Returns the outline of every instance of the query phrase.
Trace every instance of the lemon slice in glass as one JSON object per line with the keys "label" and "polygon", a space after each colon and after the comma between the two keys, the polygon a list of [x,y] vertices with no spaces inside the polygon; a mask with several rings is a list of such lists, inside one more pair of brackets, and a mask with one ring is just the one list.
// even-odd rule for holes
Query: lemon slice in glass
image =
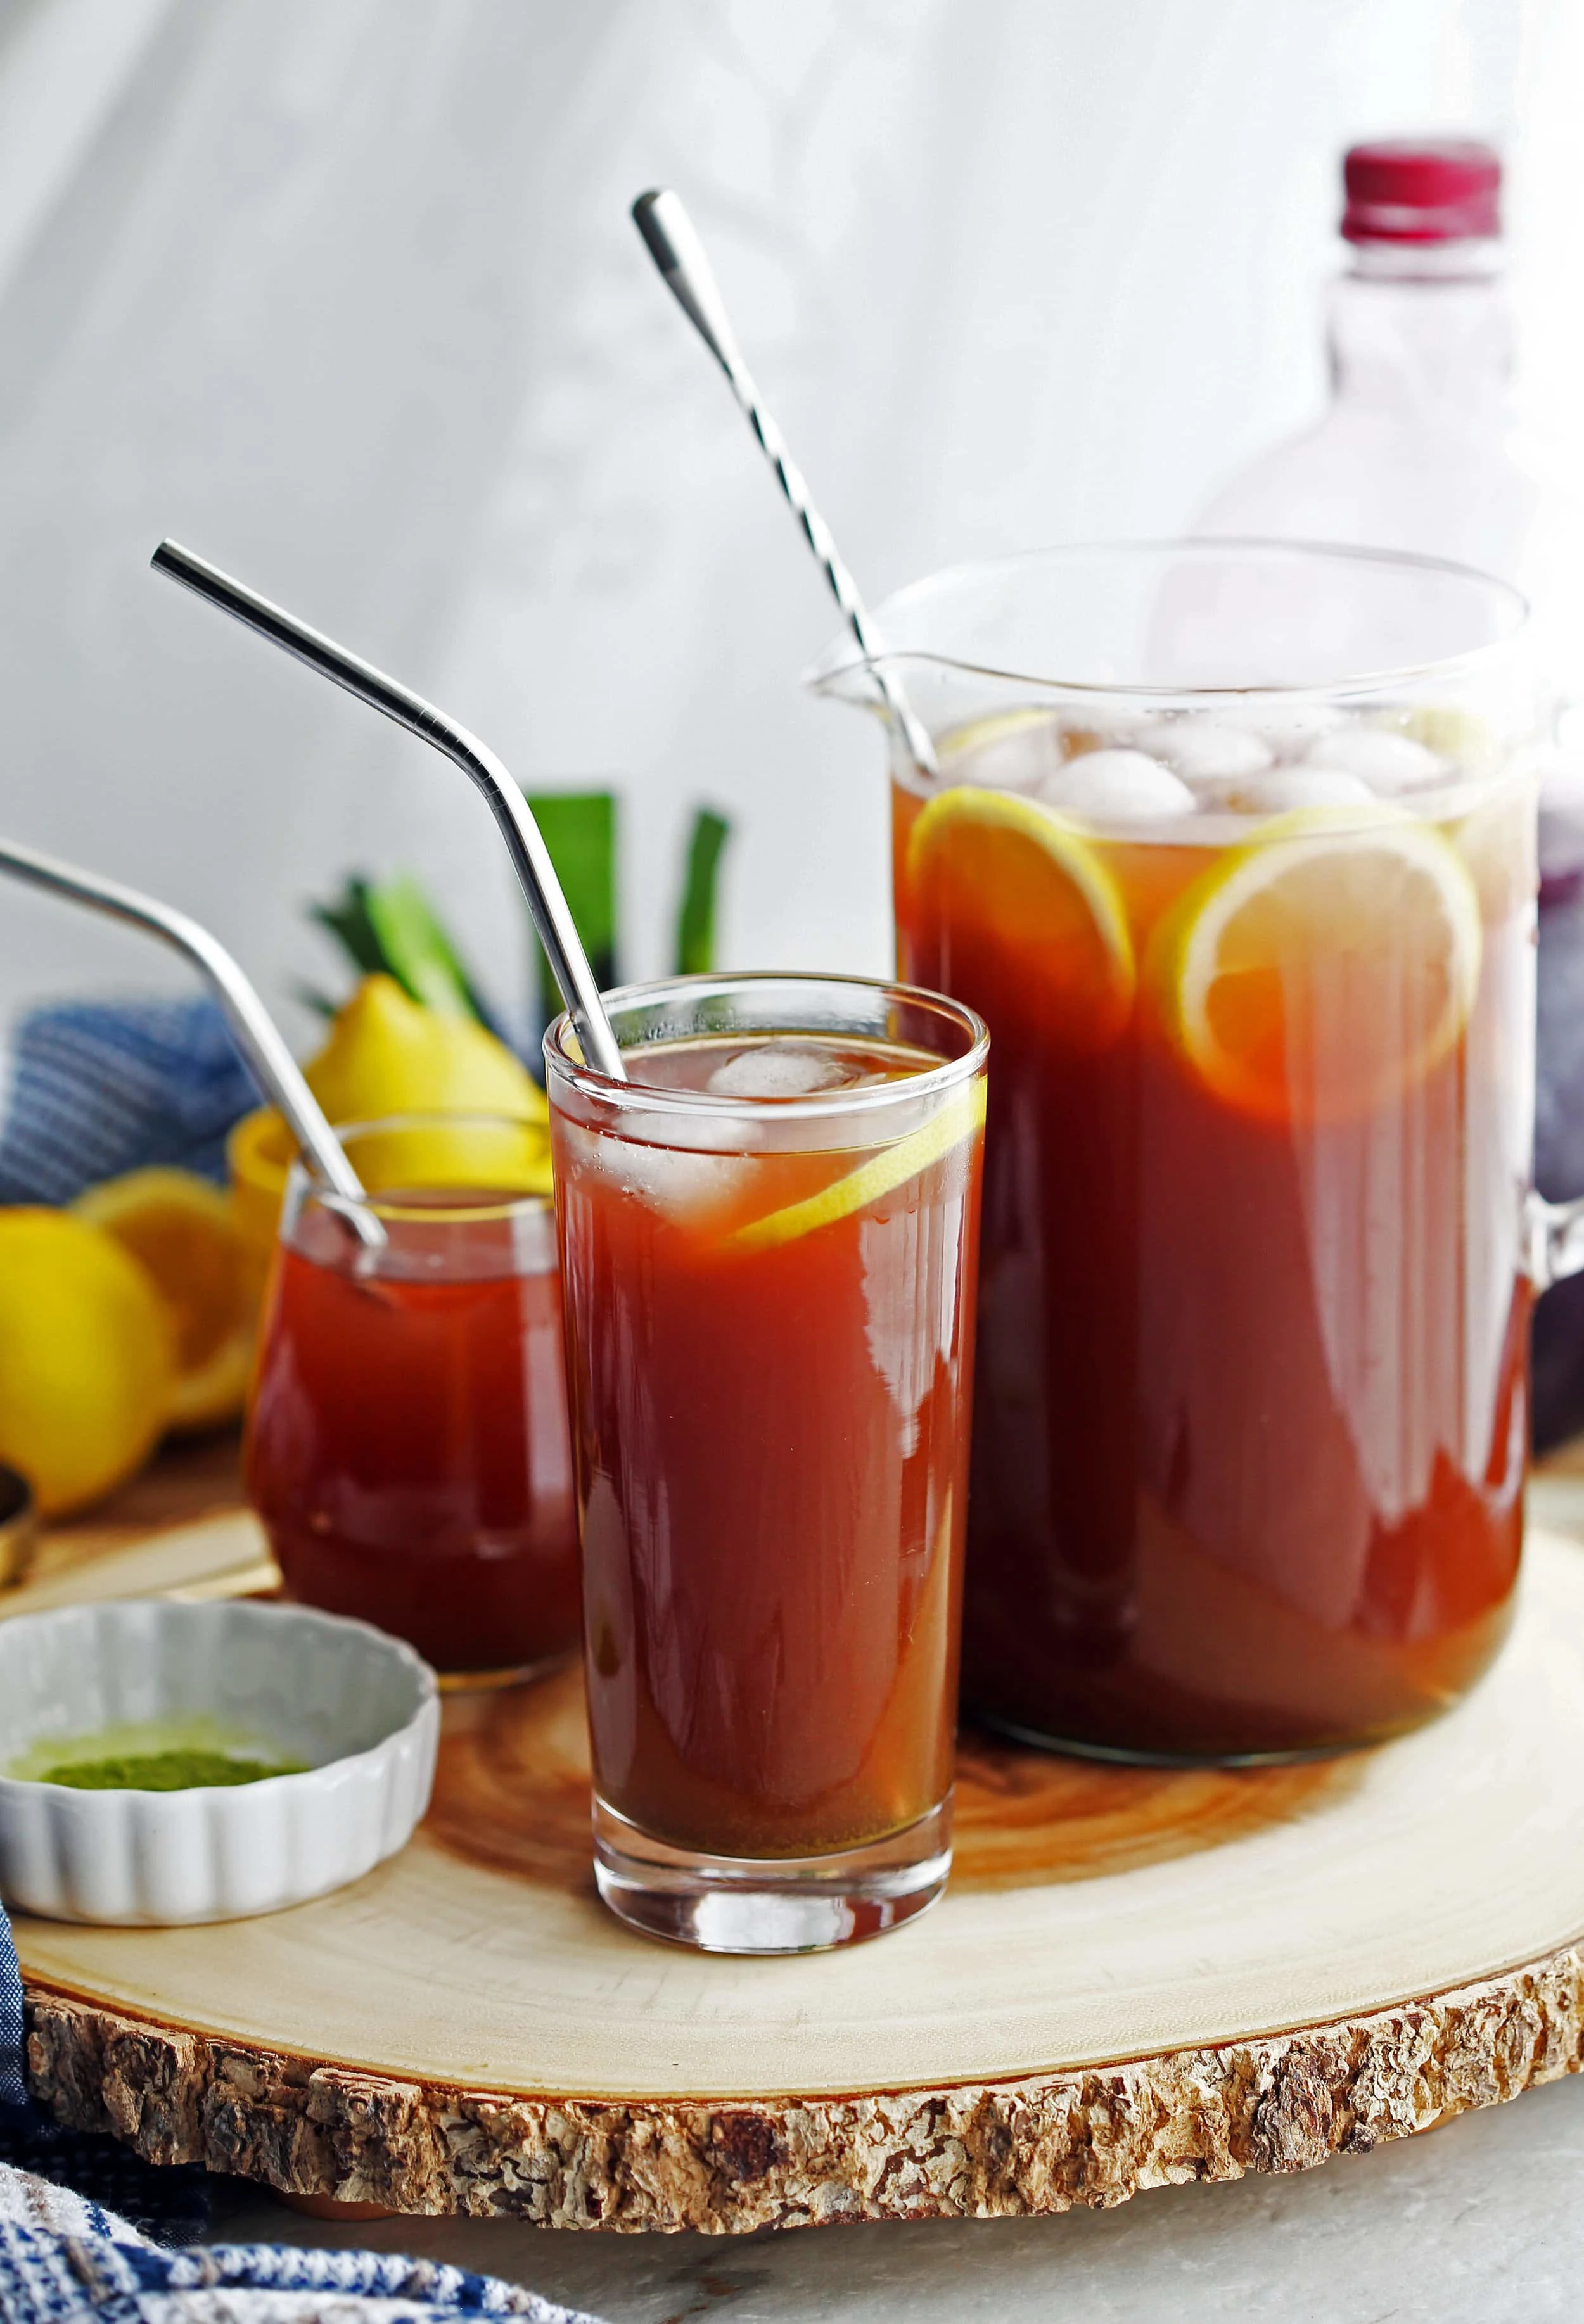
{"label": "lemon slice in glass", "polygon": [[1412,1089],[1450,1052],[1466,1026],[1478,984],[1482,936],[1478,896],[1463,857],[1435,827],[1398,811],[1314,808],[1272,819],[1248,844],[1228,852],[1190,888],[1157,929],[1145,964],[1145,982],[1170,1043],[1199,1079],[1227,1103],[1276,1121],[1346,1118]]}
{"label": "lemon slice in glass", "polygon": [[926,1123],[885,1148],[817,1194],[741,1226],[727,1238],[729,1247],[740,1250],[764,1250],[784,1245],[861,1211],[907,1183],[977,1131],[986,1118],[986,1083],[982,1076],[950,1095]]}

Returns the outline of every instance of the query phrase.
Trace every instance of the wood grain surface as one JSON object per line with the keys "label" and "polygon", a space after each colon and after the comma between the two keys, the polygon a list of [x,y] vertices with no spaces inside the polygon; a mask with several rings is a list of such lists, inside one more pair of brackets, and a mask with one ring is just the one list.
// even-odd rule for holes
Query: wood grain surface
{"label": "wood grain surface", "polygon": [[44,1528],[31,1579],[42,1581],[87,1565],[108,1553],[143,1545],[171,1528],[238,1511],[241,1506],[239,1428],[230,1425],[168,1444],[152,1464],[109,1498],[75,1517],[55,1520]]}
{"label": "wood grain surface", "polygon": [[632,1936],[597,1905],[588,1868],[587,1761],[576,1677],[451,1705],[432,1812],[410,1849],[348,1890],[279,1915],[208,1929],[116,1932],[22,1921],[33,2083],[63,2119],[113,2129],[157,2160],[197,2159],[297,2191],[419,2210],[512,2211],[567,2227],[740,2228],[829,2218],[1061,2209],[1179,2179],[1298,2167],[1504,2098],[1579,2064],[1584,1877],[1576,1802],[1584,1738],[1584,1550],[1539,1535],[1532,1540],[1518,1626],[1497,1668],[1468,1702],[1418,1737],[1328,1765],[1233,1773],[1108,1769],[966,1739],[959,1782],[957,1870],[944,1903],[913,1927],[846,1954],[768,1962],[705,1958]]}

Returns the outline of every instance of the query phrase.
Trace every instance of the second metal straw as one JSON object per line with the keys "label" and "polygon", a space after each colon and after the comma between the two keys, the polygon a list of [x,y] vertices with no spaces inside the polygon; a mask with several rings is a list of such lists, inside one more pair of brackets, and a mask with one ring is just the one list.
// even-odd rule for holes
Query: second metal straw
{"label": "second metal straw", "polygon": [[169,539],[154,550],[151,563],[451,758],[484,795],[501,829],[542,943],[588,1063],[609,1080],[626,1080],[623,1059],[551,858],[523,792],[494,753],[459,722],[393,678]]}
{"label": "second metal straw", "polygon": [[[0,867],[31,884],[151,933],[184,954],[209,982],[264,1096],[279,1109],[302,1152],[329,1187],[359,1207],[366,1202],[364,1187],[258,994],[231,954],[199,923],[142,893],[14,843],[0,841]],[[383,1245],[385,1232],[377,1219],[360,1207],[347,1213],[361,1240]]]}

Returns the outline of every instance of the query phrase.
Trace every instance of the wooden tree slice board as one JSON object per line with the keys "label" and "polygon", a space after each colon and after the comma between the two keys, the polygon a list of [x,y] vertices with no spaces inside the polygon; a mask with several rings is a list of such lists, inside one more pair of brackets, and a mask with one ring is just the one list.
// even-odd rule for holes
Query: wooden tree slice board
{"label": "wooden tree slice board", "polygon": [[1579,2065],[1584,1883],[1577,1788],[1584,1757],[1584,1548],[1532,1536],[1516,1630],[1496,1670],[1468,1702],[1421,1735],[1332,1764],[1231,1773],[1114,1769],[968,1741],[959,1778],[957,1870],[944,1903],[905,1931],[843,1954],[759,1962],[692,1955],[629,1935],[597,1904],[588,1870],[587,1765],[576,1677],[454,1707],[431,1817],[405,1854],[338,1895],[268,1918],[184,1931],[113,1931],[19,1921],[34,2086],[66,2121],[114,2129],[154,2160],[199,2160],[294,2190],[417,2211],[514,2212],[560,2226],[735,2229],[834,2218],[1057,2210],[1176,2180],[1298,2167],[1496,2101]]}

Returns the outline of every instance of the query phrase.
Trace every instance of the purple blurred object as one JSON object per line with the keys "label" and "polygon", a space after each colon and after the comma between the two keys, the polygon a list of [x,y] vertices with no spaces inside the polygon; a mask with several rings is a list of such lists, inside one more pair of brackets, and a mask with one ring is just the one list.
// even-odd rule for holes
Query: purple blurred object
{"label": "purple blurred object", "polygon": [[[1584,862],[1570,861],[1564,833],[1542,825],[1542,878],[1539,909],[1535,1168],[1537,1188],[1547,1199],[1565,1200],[1584,1191]],[[1536,1304],[1532,1334],[1533,1432],[1535,1450],[1543,1451],[1584,1428],[1584,1274],[1553,1286]]]}

